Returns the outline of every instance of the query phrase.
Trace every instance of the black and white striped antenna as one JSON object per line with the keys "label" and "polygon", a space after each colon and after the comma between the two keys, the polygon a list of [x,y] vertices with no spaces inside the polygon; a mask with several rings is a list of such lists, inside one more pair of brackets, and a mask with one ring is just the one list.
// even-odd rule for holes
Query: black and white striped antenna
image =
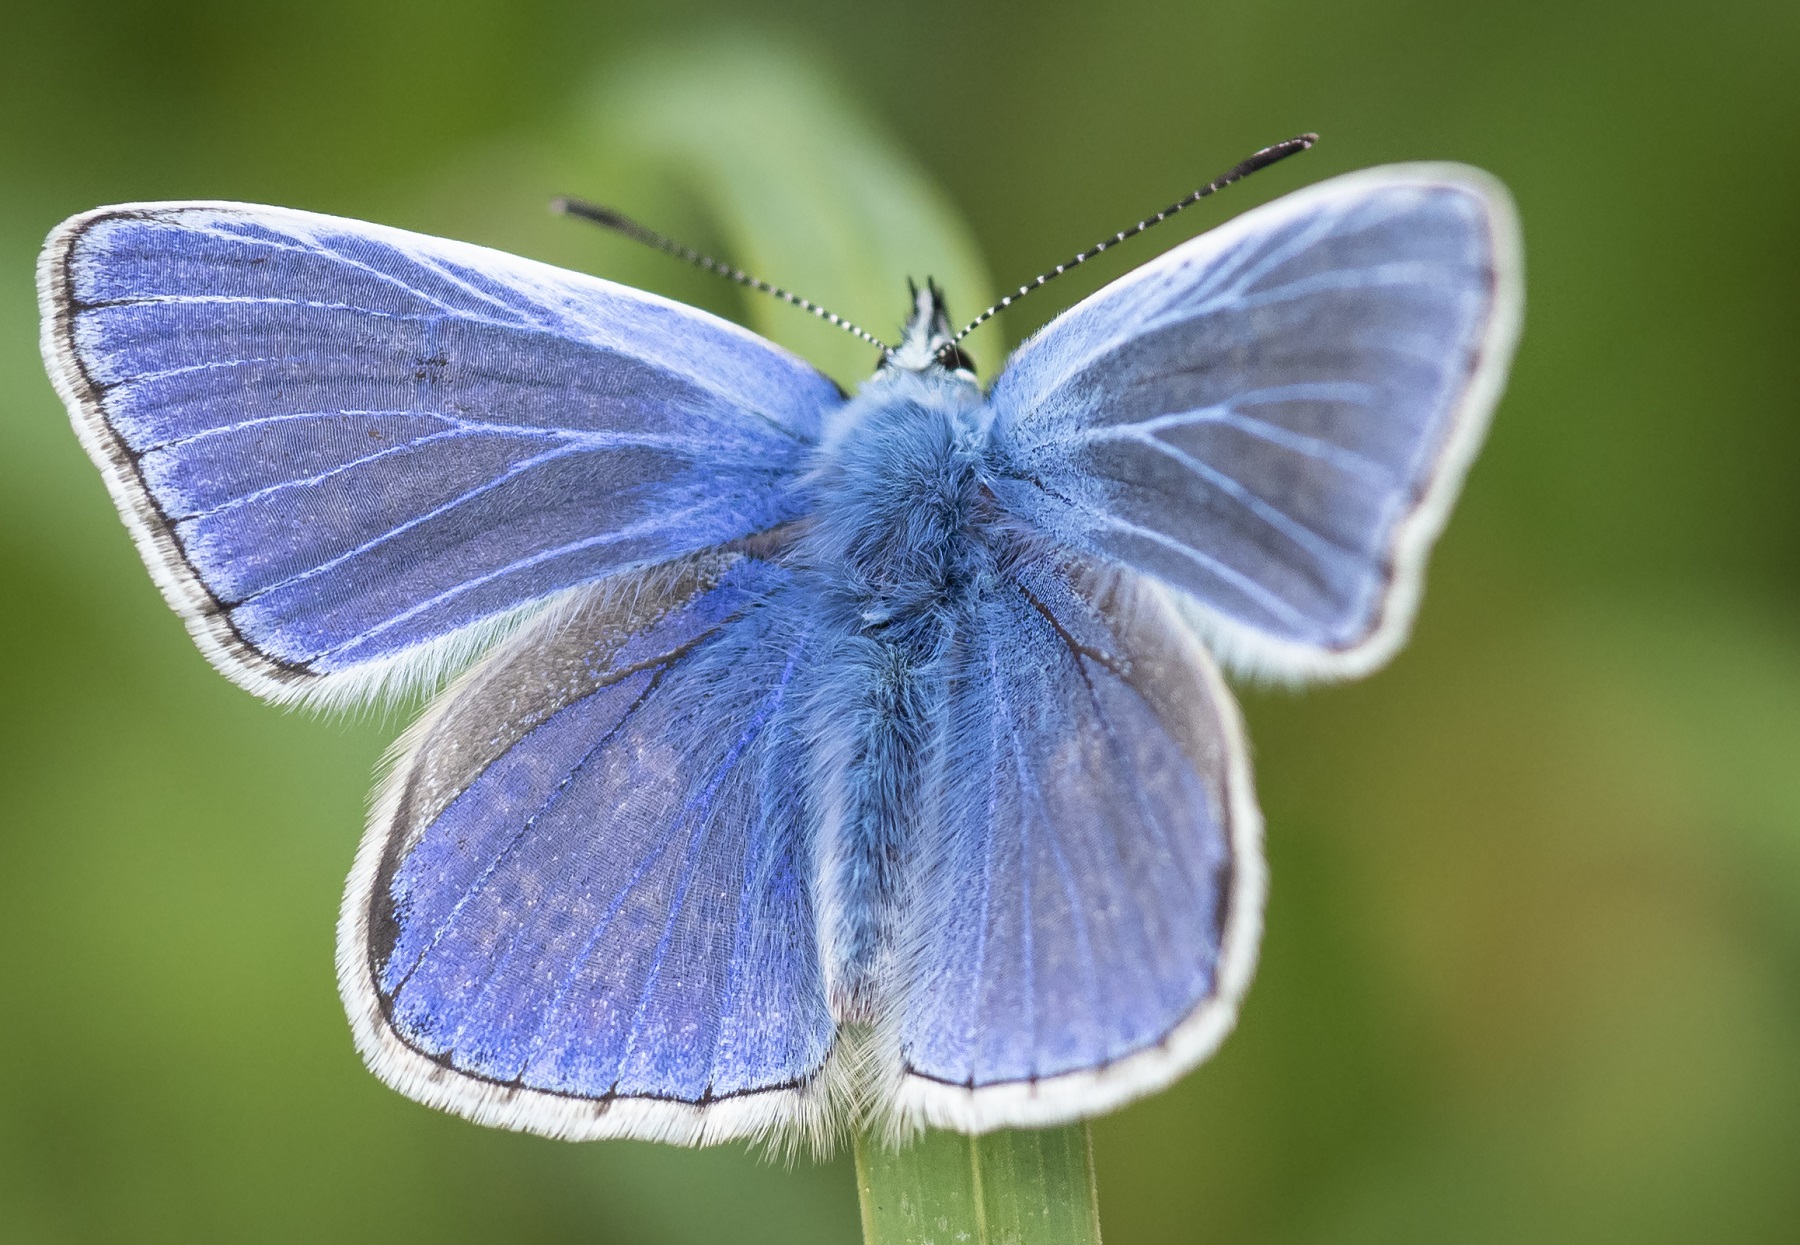
{"label": "black and white striped antenna", "polygon": [[744,286],[772,296],[810,313],[816,317],[855,336],[880,350],[884,357],[893,354],[890,347],[859,326],[809,300],[681,244],[609,208],[579,199],[565,197],[554,200],[550,205],[553,212],[573,216],[598,224]]}
{"label": "black and white striped antenna", "polygon": [[953,340],[959,342],[976,328],[1056,277],[1162,222],[1202,199],[1251,174],[1314,145],[1319,137],[1315,134],[1306,133],[1257,152],[1215,179],[1161,211],[1103,240],[1042,274],[991,306],[960,330]]}

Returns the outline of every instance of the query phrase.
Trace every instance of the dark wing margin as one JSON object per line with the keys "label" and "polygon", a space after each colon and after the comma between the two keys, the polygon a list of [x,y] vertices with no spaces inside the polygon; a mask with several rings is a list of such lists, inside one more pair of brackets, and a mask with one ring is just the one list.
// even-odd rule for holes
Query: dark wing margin
{"label": "dark wing margin", "polygon": [[990,394],[995,442],[1008,466],[996,488],[1008,505],[1036,528],[1075,547],[1155,577],[1179,591],[1184,613],[1228,667],[1281,680],[1358,676],[1384,663],[1403,643],[1421,592],[1424,564],[1483,438],[1506,375],[1520,326],[1523,285],[1517,220],[1505,189],[1481,171],[1451,164],[1375,168],[1328,181],[1251,211],[1162,255],[1069,310],[1020,348]]}
{"label": "dark wing margin", "polygon": [[1024,566],[1013,584],[997,587],[960,638],[933,752],[909,926],[902,939],[899,1004],[880,1035],[898,1132],[923,1124],[977,1133],[1004,1127],[1043,1126],[1096,1115],[1164,1087],[1209,1055],[1229,1032],[1255,967],[1266,885],[1258,810],[1238,710],[1216,668],[1157,582],[1075,555]]}
{"label": "dark wing margin", "polygon": [[533,623],[465,674],[399,744],[346,890],[338,943],[339,984],[359,1051],[380,1079],[414,1100],[488,1124],[568,1139],[623,1137],[700,1145],[750,1136],[827,1146],[844,1078],[812,930],[811,838],[789,691],[813,644],[805,612],[782,603],[790,572],[746,553],[708,554],[591,589]]}
{"label": "dark wing margin", "polygon": [[51,378],[154,578],[208,659],[236,682],[271,699],[345,703],[437,680],[551,598],[577,585],[742,538],[798,516],[792,480],[839,391],[803,361],[719,318],[626,287],[468,245],[310,213],[232,203],[153,203],[102,208],[70,219],[49,236],[38,269],[43,354]]}

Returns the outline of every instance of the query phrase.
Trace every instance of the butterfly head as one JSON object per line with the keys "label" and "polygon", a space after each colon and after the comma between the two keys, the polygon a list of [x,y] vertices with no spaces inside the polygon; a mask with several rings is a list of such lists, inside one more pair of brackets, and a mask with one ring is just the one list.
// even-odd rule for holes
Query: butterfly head
{"label": "butterfly head", "polygon": [[912,307],[899,344],[883,355],[878,364],[878,373],[892,369],[922,374],[948,373],[971,384],[976,380],[973,361],[959,346],[947,314],[943,293],[930,279],[922,290],[909,279],[908,284],[912,299]]}

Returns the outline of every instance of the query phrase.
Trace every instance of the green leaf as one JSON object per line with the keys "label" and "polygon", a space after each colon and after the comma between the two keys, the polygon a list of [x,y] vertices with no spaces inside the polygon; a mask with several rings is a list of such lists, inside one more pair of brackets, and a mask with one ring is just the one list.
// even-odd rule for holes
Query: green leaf
{"label": "green leaf", "polygon": [[[992,286],[969,230],[943,193],[810,59],[783,44],[743,35],[670,52],[634,57],[629,70],[609,76],[593,111],[604,147],[626,153],[663,178],[673,178],[706,207],[729,259],[747,271],[815,301],[892,344],[909,310],[905,280],[935,278],[948,294],[954,316],[971,318],[992,301]],[[847,387],[862,382],[872,371],[876,352],[866,344],[800,310],[759,294],[745,294],[745,314],[752,328],[804,356]],[[982,374],[990,376],[1003,351],[999,334],[986,330],[971,340]]]}
{"label": "green leaf", "polygon": [[1089,1132],[1085,1123],[1055,1129],[1003,1131],[980,1137],[929,1131],[904,1149],[894,1150],[860,1133],[856,1140],[856,1169],[865,1245],[1099,1245],[1100,1235]]}

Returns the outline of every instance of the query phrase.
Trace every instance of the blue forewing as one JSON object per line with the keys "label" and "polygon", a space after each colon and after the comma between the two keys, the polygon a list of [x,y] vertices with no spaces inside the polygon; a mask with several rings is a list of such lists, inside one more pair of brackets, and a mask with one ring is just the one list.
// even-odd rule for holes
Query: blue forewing
{"label": "blue forewing", "polygon": [[431,666],[432,645],[574,585],[739,538],[796,516],[791,481],[838,393],[832,383],[788,353],[718,318],[628,288],[463,244],[313,214],[236,204],[152,204],[101,209],[72,219],[51,236],[40,265],[45,354],[53,376],[158,581],[209,657],[233,678],[263,695],[350,698],[398,666]]}
{"label": "blue forewing", "polygon": [[1484,434],[1519,328],[1518,231],[1505,190],[1475,169],[1426,165],[1373,170],[1328,181],[1244,215],[1151,261],[1062,315],[1019,350],[990,394],[997,441],[1011,461],[1000,490],[1023,517],[1068,543],[1146,573],[1181,591],[1189,615],[1224,661],[1248,671],[1288,679],[1366,673],[1398,649],[1416,603],[1424,560]]}

